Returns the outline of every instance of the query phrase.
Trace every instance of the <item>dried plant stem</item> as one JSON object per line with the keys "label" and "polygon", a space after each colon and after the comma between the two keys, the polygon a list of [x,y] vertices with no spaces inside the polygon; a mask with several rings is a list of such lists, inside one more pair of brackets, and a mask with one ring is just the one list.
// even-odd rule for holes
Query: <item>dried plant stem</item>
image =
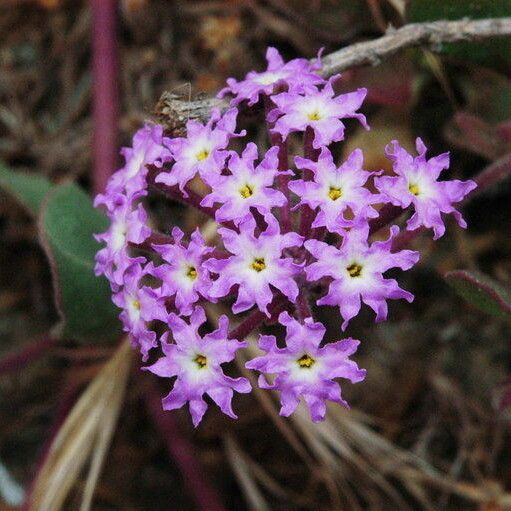
{"label": "dried plant stem", "polygon": [[399,29],[389,28],[385,35],[375,40],[354,44],[325,56],[323,60],[322,75],[329,76],[350,68],[366,65],[378,65],[382,60],[391,56],[403,49],[415,46],[427,46],[433,51],[438,51],[443,43],[449,43],[465,41],[478,41],[489,38],[511,36],[511,18],[494,18],[492,19],[470,20],[466,19],[455,21],[439,21],[408,24]]}
{"label": "dried plant stem", "polygon": [[[439,21],[409,24],[397,29],[390,27],[385,35],[376,39],[353,44],[323,57],[321,74],[326,77],[354,67],[369,65],[377,65],[387,58],[406,48],[417,46],[426,46],[432,51],[438,51],[443,43],[449,43],[467,41],[478,41],[498,37],[511,36],[511,17],[474,20]],[[207,118],[211,109],[211,98],[194,101],[183,101],[175,100],[174,111],[185,110],[195,112],[195,116],[199,118]],[[217,107],[226,109],[229,103],[225,100],[215,103]],[[156,106],[157,114],[160,119],[168,117],[168,113],[162,113]]]}
{"label": "dried plant stem", "polygon": [[106,454],[123,401],[126,385],[130,370],[132,350],[128,339],[124,339],[112,358],[108,361],[77,401],[54,439],[41,469],[36,479],[32,495],[26,509],[41,511],[59,511],[63,506],[69,493],[75,484],[91,453],[92,461],[85,487],[85,492],[80,511],[86,511],[90,509],[93,491],[97,481],[102,463]]}

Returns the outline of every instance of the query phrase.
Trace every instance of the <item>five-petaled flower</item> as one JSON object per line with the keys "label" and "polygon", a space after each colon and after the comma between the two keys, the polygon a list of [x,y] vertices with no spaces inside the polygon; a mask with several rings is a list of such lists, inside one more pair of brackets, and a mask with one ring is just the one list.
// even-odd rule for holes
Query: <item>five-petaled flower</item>
{"label": "five-petaled flower", "polygon": [[166,322],[168,314],[166,310],[164,301],[158,291],[150,287],[141,285],[141,281],[144,275],[144,271],[139,263],[134,263],[126,272],[124,278],[124,284],[123,288],[112,296],[113,303],[124,310],[120,313],[120,318],[124,326],[124,330],[131,333],[131,339],[133,344],[139,348],[145,361],[151,349],[157,346],[157,334],[150,328],[150,322],[157,320]]}
{"label": "five-petaled flower", "polygon": [[205,263],[207,268],[211,271],[218,274],[218,279],[214,281],[209,292],[212,297],[219,298],[229,295],[232,286],[238,286],[237,299],[231,308],[235,314],[247,310],[256,304],[260,310],[269,316],[268,305],[272,302],[274,295],[272,287],[277,289],[294,303],[298,295],[298,287],[294,277],[301,269],[303,265],[295,263],[292,257],[285,257],[283,251],[287,248],[301,246],[303,238],[293,231],[282,235],[278,223],[274,217],[267,216],[267,229],[256,236],[256,222],[252,217],[239,225],[239,233],[224,227],[218,230],[226,249],[233,255],[224,259],[211,258]]}
{"label": "five-petaled flower", "polygon": [[237,418],[232,408],[232,399],[234,391],[247,394],[252,389],[247,378],[232,378],[225,375],[220,365],[233,360],[238,349],[246,347],[248,343],[228,338],[229,321],[225,315],[220,317],[218,329],[202,337],[198,332],[199,327],[206,321],[206,315],[202,307],[196,307],[191,314],[189,323],[172,313],[168,317],[168,323],[175,343],[168,343],[169,332],[165,333],[161,343],[164,356],[146,369],[161,377],[176,377],[172,390],[163,400],[163,409],[170,410],[180,408],[188,402],[194,426],[198,426],[207,408],[207,404],[202,397],[206,394],[219,406],[223,413],[233,418]]}
{"label": "five-petaled flower", "polygon": [[210,207],[217,203],[223,204],[220,208],[216,210],[216,220],[220,223],[232,220],[236,225],[251,216],[250,207],[264,215],[268,214],[273,207],[280,207],[286,204],[287,200],[283,193],[272,188],[276,176],[288,173],[278,171],[278,147],[272,147],[265,155],[260,164],[254,167],[254,162],[258,156],[257,146],[253,143],[248,143],[241,157],[235,152],[231,153],[227,165],[230,175],[212,174],[205,176],[205,181],[212,187],[212,192],[204,197],[201,203],[202,206]]}
{"label": "five-petaled flower", "polygon": [[173,244],[153,244],[152,247],[156,253],[160,254],[164,263],[157,266],[151,263],[148,265],[147,272],[162,281],[162,293],[169,298],[174,298],[175,308],[183,315],[189,315],[193,307],[200,297],[209,298],[209,290],[211,286],[211,280],[209,272],[204,265],[204,261],[214,248],[206,245],[205,241],[198,229],[192,233],[191,238],[186,247],[182,243],[184,232],[176,226],[172,229]]}
{"label": "five-petaled flower", "polygon": [[314,134],[313,147],[318,149],[343,139],[345,126],[341,119],[352,118],[358,119],[364,127],[368,129],[365,116],[357,111],[361,106],[367,93],[366,89],[361,88],[356,91],[336,96],[333,87],[334,82],[339,79],[339,75],[335,75],[321,89],[307,90],[303,95],[292,92],[285,92],[272,97],[272,101],[277,106],[268,115],[269,122],[275,122],[273,132],[279,133],[285,140],[291,132],[305,132],[307,127],[311,128]]}
{"label": "five-petaled flower", "polygon": [[261,95],[268,96],[274,93],[280,85],[295,92],[301,92],[320,84],[324,81],[316,72],[320,65],[319,54],[317,63],[311,64],[307,59],[299,58],[285,63],[280,54],[275,48],[269,47],[266,53],[266,57],[268,64],[267,70],[262,72],[250,71],[245,79],[239,82],[232,78],[227,79],[228,86],[219,92],[218,97],[222,97],[229,93],[234,96],[231,101],[231,106],[236,106],[244,100],[248,100],[248,106],[252,106],[258,102]]}
{"label": "five-petaled flower", "polygon": [[214,109],[206,126],[195,120],[189,120],[186,125],[187,131],[187,136],[170,139],[165,137],[163,142],[170,150],[170,160],[174,161],[169,172],[164,169],[156,176],[155,181],[170,186],[178,185],[183,195],[187,196],[185,185],[198,174],[203,177],[213,174],[220,173],[224,166],[227,153],[226,148],[231,138],[237,136],[244,136],[244,131],[239,134],[235,133],[237,109],[230,109],[222,116],[219,109]]}
{"label": "five-petaled flower", "polygon": [[414,299],[412,294],[400,288],[396,280],[383,278],[383,273],[392,268],[409,269],[419,260],[419,252],[404,250],[392,253],[392,241],[399,231],[398,226],[392,226],[389,238],[385,241],[368,242],[369,227],[366,223],[345,232],[341,247],[337,248],[318,240],[307,240],[304,245],[306,249],[318,260],[305,268],[307,278],[313,282],[325,277],[332,278],[327,294],[318,300],[318,305],[337,305],[344,320],[342,328],[346,329],[349,321],[359,313],[362,301],[376,312],[376,321],[384,321],[387,317],[387,306],[386,299],[404,299],[410,302]]}
{"label": "five-petaled flower", "polygon": [[360,341],[349,338],[319,347],[326,330],[321,323],[313,322],[312,318],[305,318],[303,325],[290,316],[286,311],[279,315],[279,322],[286,327],[286,348],[277,348],[275,335],[260,335],[259,346],[266,354],[246,362],[246,367],[266,373],[277,373],[274,382],[270,384],[262,374],[259,378],[259,386],[263,388],[279,390],[281,394],[281,415],[288,416],[293,413],[299,402],[300,396],[303,396],[309,408],[311,417],[314,422],[324,420],[326,411],[326,399],[348,407],[347,402],[342,399],[340,385],[333,379],[341,377],[349,380],[353,383],[362,381],[365,377],[366,371],[358,368],[357,364],[348,358],[356,351]]}
{"label": "five-petaled flower", "polygon": [[415,230],[421,226],[434,229],[434,239],[440,238],[445,232],[445,226],[441,216],[442,213],[452,213],[460,227],[465,229],[467,225],[460,212],[451,205],[460,201],[477,186],[475,182],[470,180],[466,181],[455,180],[445,181],[437,181],[441,172],[449,167],[449,153],[444,153],[426,160],[426,147],[421,139],[417,137],[416,141],[417,157],[410,155],[397,141],[393,141],[386,148],[387,157],[393,162],[393,168],[397,176],[382,176],[375,179],[375,186],[395,205],[405,208],[413,203],[414,213],[407,223],[407,230]]}
{"label": "five-petaled flower", "polygon": [[[313,171],[314,177],[312,181],[307,181],[302,179],[291,181],[288,188],[301,198],[299,205],[306,204],[313,209],[320,208],[311,227],[325,227],[331,232],[343,233],[343,227],[349,227],[355,221],[361,219],[375,218],[379,213],[371,206],[382,201],[379,195],[371,193],[365,186],[366,182],[373,173],[362,170],[363,156],[361,149],[354,150],[339,168],[335,164],[332,155],[328,148],[323,147],[317,161],[313,161],[300,157],[295,158],[296,166],[300,169],[307,169]],[[347,211],[351,214],[351,218],[346,218]]]}

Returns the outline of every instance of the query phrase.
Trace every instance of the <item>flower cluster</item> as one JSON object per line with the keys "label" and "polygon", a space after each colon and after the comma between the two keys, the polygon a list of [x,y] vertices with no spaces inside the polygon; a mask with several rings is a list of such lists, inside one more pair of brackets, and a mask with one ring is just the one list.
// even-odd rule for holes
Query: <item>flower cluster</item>
{"label": "flower cluster", "polygon": [[[208,406],[203,396],[207,395],[227,416],[236,417],[232,407],[233,392],[248,393],[252,388],[247,378],[230,377],[238,349],[247,351],[245,368],[260,372],[258,386],[280,392],[281,415],[291,415],[303,397],[313,421],[324,420],[327,400],[346,406],[337,378],[357,383],[366,375],[351,358],[360,342],[350,338],[324,344],[325,326],[313,320],[313,310],[324,305],[339,311],[344,331],[365,304],[374,311],[376,322],[388,319],[388,300],[413,300],[413,296],[385,273],[394,268],[406,271],[418,262],[418,252],[397,249],[403,236],[394,221],[411,212],[405,229],[432,228],[435,240],[446,232],[442,214],[452,214],[462,228],[467,225],[455,207],[476,185],[471,181],[438,181],[439,174],[450,165],[448,153],[427,159],[425,145],[419,137],[415,157],[393,140],[385,150],[395,174],[364,171],[363,153],[359,148],[339,162],[332,145],[345,139],[346,124],[356,121],[369,130],[365,116],[359,111],[366,95],[365,88],[342,95],[334,91],[340,75],[324,80],[320,74],[320,61],[297,59],[285,63],[275,48],[267,51],[268,70],[249,73],[243,81],[229,80],[219,95],[231,97],[227,111],[213,110],[207,123],[189,119],[184,137],[167,137],[162,126],[147,124],[134,135],[132,148],[122,149],[126,165],[112,176],[104,193],[96,198],[96,205],[103,207],[111,221],[109,229],[96,237],[104,246],[96,256],[96,274],[106,276],[111,285],[114,303],[122,309],[120,319],[145,361],[154,357],[147,370],[161,377],[173,378],[172,390],[162,401],[166,411],[188,404],[195,426],[200,422]],[[175,225],[158,233],[154,228],[147,200],[150,191],[156,191],[196,208],[210,218],[207,240],[199,228],[188,235]],[[245,140],[246,130],[237,131],[239,107],[261,111],[267,125],[270,144],[264,148]],[[286,332],[278,347],[276,336],[260,335],[258,346],[249,346],[246,336],[269,319],[280,324]],[[230,329],[227,315],[220,316],[217,329],[202,327],[208,322],[206,312],[229,308],[238,326]],[[292,158],[288,151],[302,137],[303,153]],[[200,196],[192,187],[197,179],[210,191]],[[382,222],[381,210],[397,212],[388,222]],[[383,226],[388,229],[388,236],[375,233]]]}

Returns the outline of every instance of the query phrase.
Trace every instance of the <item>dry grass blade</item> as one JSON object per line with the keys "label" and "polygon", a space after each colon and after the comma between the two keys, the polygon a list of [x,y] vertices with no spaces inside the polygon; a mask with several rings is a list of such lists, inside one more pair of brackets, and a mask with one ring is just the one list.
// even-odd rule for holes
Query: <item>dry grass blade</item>
{"label": "dry grass blade", "polygon": [[74,486],[84,466],[92,453],[92,459],[80,511],[86,511],[90,509],[95,486],[115,427],[123,400],[131,362],[131,348],[127,338],[122,343],[113,356],[105,365],[83,393],[62,426],[53,443],[35,484],[29,509],[40,511],[56,511],[61,510],[69,493]]}
{"label": "dry grass blade", "polygon": [[270,511],[270,508],[259,489],[252,475],[249,467],[239,446],[232,436],[227,435],[225,439],[225,448],[229,462],[240,485],[244,489],[244,494],[248,502],[251,509],[255,509],[259,511]]}

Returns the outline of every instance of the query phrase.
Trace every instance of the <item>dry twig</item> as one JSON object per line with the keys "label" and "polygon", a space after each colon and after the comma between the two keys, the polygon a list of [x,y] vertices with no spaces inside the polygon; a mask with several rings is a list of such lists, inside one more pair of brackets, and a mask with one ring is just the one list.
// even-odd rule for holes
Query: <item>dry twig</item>
{"label": "dry twig", "polygon": [[[439,21],[409,24],[397,29],[390,27],[385,35],[374,40],[353,44],[323,57],[321,74],[326,77],[330,76],[350,68],[367,65],[378,65],[385,59],[406,48],[417,46],[426,46],[432,51],[438,51],[444,43],[475,41],[496,37],[511,36],[511,18],[492,18],[494,19],[447,21]],[[188,118],[194,118],[204,120],[208,118],[212,105],[224,108],[229,104],[225,101],[200,98],[194,101],[183,101],[166,91],[156,107],[155,113],[159,121],[168,126],[172,131],[177,131],[184,126]]]}

